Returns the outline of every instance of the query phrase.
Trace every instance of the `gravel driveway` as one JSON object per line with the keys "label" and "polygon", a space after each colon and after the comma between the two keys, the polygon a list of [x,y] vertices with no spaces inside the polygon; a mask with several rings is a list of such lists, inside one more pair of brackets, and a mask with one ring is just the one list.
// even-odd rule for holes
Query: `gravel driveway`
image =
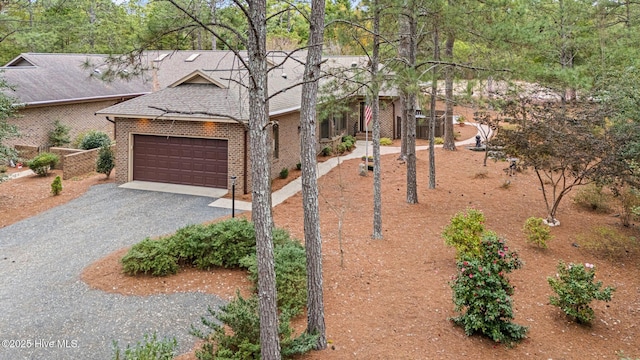
{"label": "gravel driveway", "polygon": [[218,306],[224,302],[219,298],[201,293],[185,293],[139,297],[110,294],[91,289],[80,279],[80,272],[89,264],[116,250],[136,243],[147,237],[171,233],[185,225],[207,221],[230,213],[229,209],[207,207],[211,198],[116,188],[114,184],[93,186],[81,197],[34,217],[0,229],[0,342],[0,360],[31,359],[112,359],[112,340],[118,340],[121,349],[142,339],[145,333],[157,332],[159,338],[176,336],[182,353],[188,351],[196,339],[187,333],[191,324],[196,324],[209,306]]}

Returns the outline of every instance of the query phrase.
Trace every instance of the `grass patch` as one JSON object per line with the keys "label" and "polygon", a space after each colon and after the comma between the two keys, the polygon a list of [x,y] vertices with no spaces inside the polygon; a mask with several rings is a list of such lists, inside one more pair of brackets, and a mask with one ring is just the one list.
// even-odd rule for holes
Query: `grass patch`
{"label": "grass patch", "polygon": [[637,238],[633,236],[628,236],[613,227],[605,226],[595,226],[584,233],[577,235],[576,239],[578,244],[585,250],[594,256],[611,261],[622,260],[629,258],[636,258],[640,253],[640,245]]}
{"label": "grass patch", "polygon": [[611,212],[611,205],[610,207],[611,198],[608,194],[604,193],[602,187],[592,183],[580,188],[577,190],[573,200],[575,204],[584,209],[600,213],[607,213]]}

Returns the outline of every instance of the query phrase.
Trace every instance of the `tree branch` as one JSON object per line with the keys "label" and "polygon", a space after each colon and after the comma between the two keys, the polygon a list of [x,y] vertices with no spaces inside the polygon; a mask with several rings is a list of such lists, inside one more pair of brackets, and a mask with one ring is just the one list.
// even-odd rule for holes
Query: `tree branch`
{"label": "tree branch", "polygon": [[172,109],[153,106],[150,105],[149,108],[161,111],[163,112],[163,114],[156,116],[154,120],[158,119],[164,116],[169,114],[192,115],[203,115],[213,117],[226,118],[234,121],[239,124],[243,126],[245,130],[249,130],[248,124],[244,121],[233,116],[225,114],[207,112],[205,111],[194,111],[172,110]]}

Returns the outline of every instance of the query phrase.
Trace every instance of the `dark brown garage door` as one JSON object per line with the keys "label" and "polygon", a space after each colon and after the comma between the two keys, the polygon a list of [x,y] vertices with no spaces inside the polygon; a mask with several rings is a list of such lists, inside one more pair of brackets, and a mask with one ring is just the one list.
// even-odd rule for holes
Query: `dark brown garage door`
{"label": "dark brown garage door", "polygon": [[228,148],[227,140],[141,135],[134,135],[133,144],[133,180],[222,188],[227,188],[227,162]]}

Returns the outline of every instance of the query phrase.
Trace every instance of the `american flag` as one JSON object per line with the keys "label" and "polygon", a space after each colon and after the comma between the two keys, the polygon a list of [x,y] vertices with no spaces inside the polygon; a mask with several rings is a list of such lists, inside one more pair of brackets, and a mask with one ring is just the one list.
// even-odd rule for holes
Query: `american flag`
{"label": "american flag", "polygon": [[372,110],[371,106],[367,105],[365,105],[364,114],[365,122],[365,126],[368,127],[370,122],[372,118]]}

